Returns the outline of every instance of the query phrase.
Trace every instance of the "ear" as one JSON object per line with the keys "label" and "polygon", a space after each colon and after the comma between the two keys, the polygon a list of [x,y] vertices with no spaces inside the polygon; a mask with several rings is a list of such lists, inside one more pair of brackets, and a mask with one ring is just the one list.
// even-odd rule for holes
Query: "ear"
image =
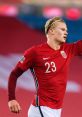
{"label": "ear", "polygon": [[53,34],[55,31],[56,30],[51,29],[50,28],[49,33]]}
{"label": "ear", "polygon": [[54,31],[53,29],[50,29],[49,32],[50,33],[52,34]]}

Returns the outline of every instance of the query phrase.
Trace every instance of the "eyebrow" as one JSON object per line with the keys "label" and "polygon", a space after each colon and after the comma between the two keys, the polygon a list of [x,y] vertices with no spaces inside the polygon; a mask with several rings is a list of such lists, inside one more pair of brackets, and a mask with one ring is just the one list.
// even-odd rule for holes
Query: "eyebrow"
{"label": "eyebrow", "polygon": [[67,28],[60,28],[62,29],[67,31]]}

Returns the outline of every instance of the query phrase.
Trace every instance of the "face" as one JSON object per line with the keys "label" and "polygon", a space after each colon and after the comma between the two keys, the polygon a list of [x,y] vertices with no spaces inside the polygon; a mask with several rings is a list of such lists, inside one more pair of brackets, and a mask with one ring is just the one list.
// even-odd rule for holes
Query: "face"
{"label": "face", "polygon": [[51,35],[53,40],[60,43],[65,43],[66,42],[67,34],[68,34],[67,31],[67,27],[65,23],[61,22],[56,22],[55,28],[53,25],[50,30],[50,35]]}

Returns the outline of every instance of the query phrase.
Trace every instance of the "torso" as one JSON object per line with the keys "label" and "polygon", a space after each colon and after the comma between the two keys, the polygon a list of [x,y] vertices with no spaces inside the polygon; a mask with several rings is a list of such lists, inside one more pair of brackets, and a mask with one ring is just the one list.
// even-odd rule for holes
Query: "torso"
{"label": "torso", "polygon": [[38,93],[39,99],[39,103],[40,105],[44,105],[48,104],[49,107],[56,108],[60,108],[62,105],[62,103],[66,87],[67,78],[67,74],[68,66],[70,62],[71,58],[71,53],[70,55],[69,50],[65,45],[61,45],[63,46],[58,50],[55,51],[55,50],[48,46],[48,44],[42,44],[44,45],[37,46],[36,50],[35,48],[36,53],[34,69],[36,76],[37,81],[38,79],[38,86],[39,84],[37,95]]}

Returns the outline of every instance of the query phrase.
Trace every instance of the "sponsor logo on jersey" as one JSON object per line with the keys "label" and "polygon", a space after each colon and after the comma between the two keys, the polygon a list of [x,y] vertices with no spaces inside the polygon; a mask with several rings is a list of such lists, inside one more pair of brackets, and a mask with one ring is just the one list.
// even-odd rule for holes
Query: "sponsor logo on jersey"
{"label": "sponsor logo on jersey", "polygon": [[65,51],[60,51],[61,54],[63,58],[67,58],[67,53],[66,55]]}
{"label": "sponsor logo on jersey", "polygon": [[49,58],[50,57],[47,57],[43,58],[43,60],[48,60]]}

